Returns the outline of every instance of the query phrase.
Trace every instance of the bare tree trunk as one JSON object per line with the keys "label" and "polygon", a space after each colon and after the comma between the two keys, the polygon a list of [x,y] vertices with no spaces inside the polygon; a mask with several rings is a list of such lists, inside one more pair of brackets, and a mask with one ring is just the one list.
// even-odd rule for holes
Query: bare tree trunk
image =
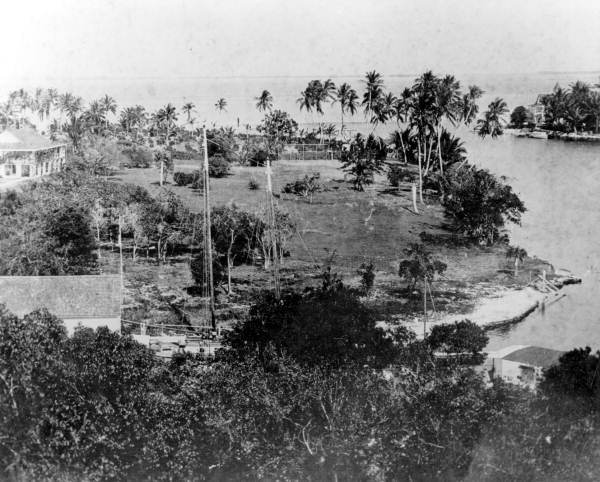
{"label": "bare tree trunk", "polygon": [[418,158],[419,180],[419,188],[420,202],[423,203],[423,185],[422,164],[422,155],[420,142],[417,142],[418,148]]}
{"label": "bare tree trunk", "polygon": [[427,294],[426,277],[423,282],[423,293],[424,311],[424,315],[423,336],[424,341],[426,338],[427,318]]}
{"label": "bare tree trunk", "polygon": [[413,209],[416,214],[420,214],[419,213],[417,205],[417,187],[415,183],[413,181],[412,188],[412,195],[413,205]]}
{"label": "bare tree trunk", "polygon": [[444,174],[443,163],[441,148],[441,132],[439,127],[438,125],[437,134],[437,141],[438,153],[439,161],[440,173],[443,177]]}

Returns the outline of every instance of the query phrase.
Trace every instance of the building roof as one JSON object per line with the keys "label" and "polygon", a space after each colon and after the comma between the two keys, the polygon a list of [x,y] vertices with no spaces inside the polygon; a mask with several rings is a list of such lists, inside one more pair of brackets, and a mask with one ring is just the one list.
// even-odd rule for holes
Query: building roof
{"label": "building roof", "polygon": [[120,316],[121,304],[121,280],[119,275],[96,275],[94,276],[28,276],[0,277],[0,303],[4,303],[9,311],[21,317],[37,309],[47,308],[49,312],[60,318],[111,318]]}
{"label": "building roof", "polygon": [[47,149],[65,145],[64,143],[54,142],[41,135],[31,128],[24,128],[18,129],[10,127],[4,130],[0,135],[0,151],[31,151]]}
{"label": "building roof", "polygon": [[517,346],[516,349],[501,357],[502,359],[542,368],[547,368],[557,363],[559,359],[565,352],[557,350],[534,346],[527,346],[525,347]]}

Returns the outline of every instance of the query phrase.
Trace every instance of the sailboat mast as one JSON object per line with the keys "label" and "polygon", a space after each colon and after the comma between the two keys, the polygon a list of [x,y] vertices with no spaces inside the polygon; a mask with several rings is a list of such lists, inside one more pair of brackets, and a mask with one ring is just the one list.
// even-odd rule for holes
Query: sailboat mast
{"label": "sailboat mast", "polygon": [[214,298],[213,272],[212,251],[211,223],[210,206],[209,177],[209,168],[207,143],[206,126],[203,129],[203,151],[204,155],[203,164],[203,189],[204,211],[204,224],[205,228],[204,235],[204,241],[205,247],[204,252],[205,260],[208,276],[209,304],[212,329],[216,329],[215,309]]}
{"label": "sailboat mast", "polygon": [[279,261],[279,255],[277,247],[276,232],[276,216],[274,206],[272,191],[271,165],[269,159],[266,162],[267,188],[266,186],[268,222],[270,231],[273,257],[274,277],[275,296],[278,301],[280,298],[280,284]]}

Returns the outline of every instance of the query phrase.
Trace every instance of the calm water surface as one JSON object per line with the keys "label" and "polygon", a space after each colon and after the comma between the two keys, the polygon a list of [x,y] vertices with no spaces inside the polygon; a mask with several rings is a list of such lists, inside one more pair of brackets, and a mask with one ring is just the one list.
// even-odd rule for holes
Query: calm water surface
{"label": "calm water surface", "polygon": [[522,322],[507,329],[490,332],[490,349],[515,344],[532,344],[559,349],[590,345],[594,349],[600,349],[600,144],[578,143],[520,138],[508,135],[496,140],[481,140],[469,133],[465,139],[471,159],[481,166],[506,177],[529,209],[522,218],[522,226],[511,228],[511,242],[526,249],[530,255],[535,255],[552,263],[555,268],[566,268],[583,279],[582,285],[565,287],[566,297],[546,308],[542,314],[539,310]]}

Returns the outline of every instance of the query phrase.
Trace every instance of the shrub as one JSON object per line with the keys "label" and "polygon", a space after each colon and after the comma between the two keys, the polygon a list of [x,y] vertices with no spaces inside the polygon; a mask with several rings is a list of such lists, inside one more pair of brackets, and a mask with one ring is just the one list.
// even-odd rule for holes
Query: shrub
{"label": "shrub", "polygon": [[251,190],[258,190],[260,187],[260,183],[255,179],[257,178],[251,177],[248,182],[248,189]]}
{"label": "shrub", "polygon": [[322,190],[322,186],[320,182],[320,173],[314,173],[311,175],[305,175],[304,178],[288,183],[281,189],[283,193],[291,194],[303,197],[309,197],[311,202],[314,194]]}
{"label": "shrub", "polygon": [[395,187],[399,187],[400,183],[405,182],[414,182],[415,178],[414,174],[407,168],[396,165],[390,165],[387,175],[388,180],[391,186]]}
{"label": "shrub", "polygon": [[124,150],[123,152],[129,159],[128,167],[141,168],[147,168],[151,166],[154,161],[154,157],[152,151],[139,147],[133,147]]}
{"label": "shrub", "polygon": [[364,191],[365,186],[373,183],[374,179],[374,175],[383,171],[384,163],[387,156],[387,148],[383,139],[370,135],[366,138],[360,134],[357,134],[350,144],[349,149],[342,152],[341,159],[343,171],[352,176],[352,181],[355,189],[359,191]]}
{"label": "shrub", "polygon": [[414,290],[415,286],[419,281],[423,282],[430,283],[435,279],[436,274],[443,274],[447,267],[446,264],[432,257],[432,254],[421,244],[412,243],[404,252],[410,257],[400,262],[398,274],[403,279],[410,283],[410,291]]}
{"label": "shrub", "polygon": [[230,164],[223,156],[219,155],[215,155],[209,159],[209,177],[221,178],[228,175],[230,171]]}
{"label": "shrub", "polygon": [[195,178],[196,177],[194,173],[189,173],[178,171],[173,174],[173,179],[175,183],[179,186],[185,186],[190,184],[194,182]]}
{"label": "shrub", "polygon": [[358,271],[358,272],[361,277],[361,286],[364,292],[367,294],[370,292],[374,285],[375,276],[374,265],[372,261],[366,263],[362,263]]}
{"label": "shrub", "polygon": [[446,178],[441,184],[441,201],[447,216],[453,219],[456,230],[481,243],[492,244],[499,239],[501,230],[507,222],[520,223],[522,213],[526,210],[525,206],[509,185],[503,183],[505,178],[497,178],[487,170],[479,169],[473,166],[463,166],[456,168],[452,168],[447,171]]}
{"label": "shrub", "polygon": [[248,161],[250,166],[256,167],[265,166],[266,162],[269,158],[268,152],[263,149],[258,149],[249,157]]}
{"label": "shrub", "polygon": [[437,325],[433,327],[427,340],[432,350],[457,355],[459,360],[468,363],[479,363],[483,361],[483,357],[481,352],[487,344],[488,338],[483,329],[469,320],[464,320],[453,324],[447,324]]}

